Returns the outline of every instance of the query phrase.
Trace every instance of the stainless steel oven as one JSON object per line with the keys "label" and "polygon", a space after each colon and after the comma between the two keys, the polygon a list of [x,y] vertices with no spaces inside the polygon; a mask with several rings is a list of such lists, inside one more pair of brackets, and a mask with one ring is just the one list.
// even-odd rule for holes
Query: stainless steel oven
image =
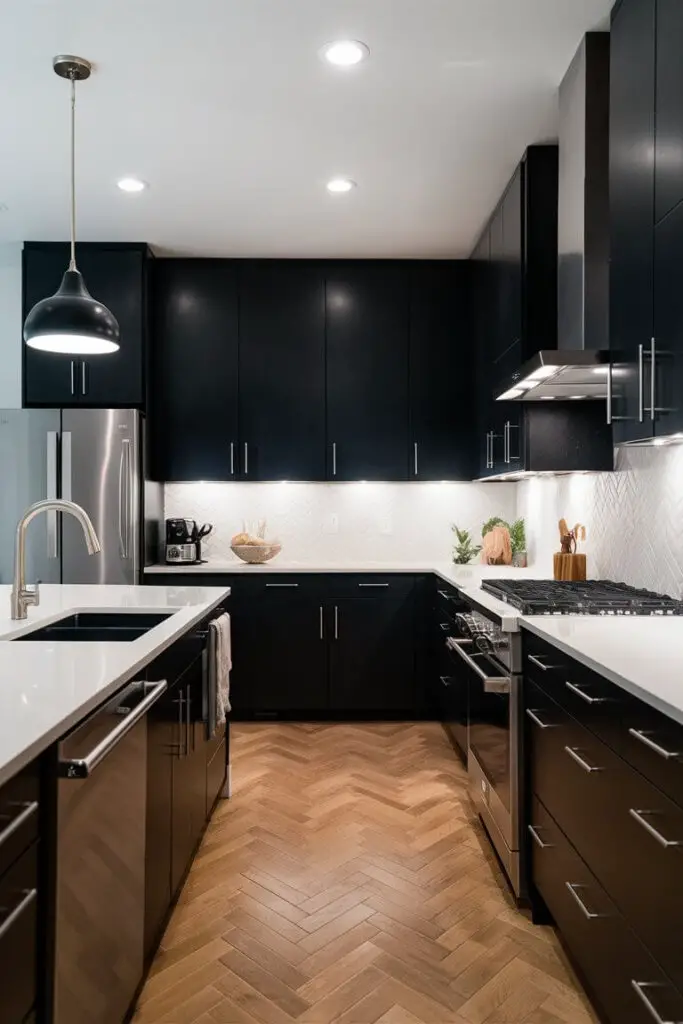
{"label": "stainless steel oven", "polygon": [[455,626],[445,643],[460,663],[460,684],[468,689],[468,769],[471,797],[503,865],[516,895],[521,897],[520,842],[521,760],[521,634],[504,631],[496,620],[477,609],[472,608],[455,616]]}

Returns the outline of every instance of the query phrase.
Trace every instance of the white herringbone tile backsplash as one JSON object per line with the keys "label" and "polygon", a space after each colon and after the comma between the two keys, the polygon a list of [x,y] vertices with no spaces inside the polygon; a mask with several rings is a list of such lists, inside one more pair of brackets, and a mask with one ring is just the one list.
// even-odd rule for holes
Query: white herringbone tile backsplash
{"label": "white herringbone tile backsplash", "polygon": [[547,566],[551,575],[553,552],[559,550],[558,520],[565,517],[571,527],[578,521],[587,526],[587,540],[584,548],[588,557],[588,575],[593,578],[605,578],[647,588],[679,598],[683,597],[683,445],[618,449],[617,470],[612,473],[533,478],[518,484],[517,512],[526,518],[530,545],[530,558],[536,566]]}

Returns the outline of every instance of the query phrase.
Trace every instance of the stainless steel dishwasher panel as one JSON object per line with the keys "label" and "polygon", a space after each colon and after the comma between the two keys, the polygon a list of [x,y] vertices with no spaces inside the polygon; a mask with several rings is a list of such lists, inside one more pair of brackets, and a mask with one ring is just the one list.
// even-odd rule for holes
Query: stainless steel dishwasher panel
{"label": "stainless steel dishwasher panel", "polygon": [[146,712],[166,688],[166,682],[157,684],[134,683],[65,738],[59,746],[57,892],[55,994],[55,1024],[122,1024],[143,973],[147,729]]}

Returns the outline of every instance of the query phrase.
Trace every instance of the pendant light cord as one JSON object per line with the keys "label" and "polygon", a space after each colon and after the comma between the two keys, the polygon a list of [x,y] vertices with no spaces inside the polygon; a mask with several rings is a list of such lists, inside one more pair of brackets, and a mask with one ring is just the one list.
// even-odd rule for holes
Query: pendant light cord
{"label": "pendant light cord", "polygon": [[73,74],[70,79],[71,83],[71,108],[70,131],[70,158],[71,204],[70,229],[71,233],[70,246],[70,255],[69,270],[76,270],[75,247],[76,216],[75,207],[75,79]]}

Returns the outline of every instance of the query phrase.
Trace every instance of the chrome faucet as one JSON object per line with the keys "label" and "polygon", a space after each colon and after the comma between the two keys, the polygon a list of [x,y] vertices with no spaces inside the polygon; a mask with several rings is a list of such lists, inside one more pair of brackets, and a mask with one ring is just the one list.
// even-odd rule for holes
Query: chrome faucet
{"label": "chrome faucet", "polygon": [[72,514],[82,526],[89,555],[101,552],[101,546],[93,525],[88,515],[82,507],[71,501],[60,499],[49,499],[37,502],[28,507],[17,525],[14,558],[14,577],[11,598],[11,620],[22,620],[27,618],[27,607],[39,605],[39,583],[36,583],[33,589],[27,589],[25,579],[25,542],[27,525],[41,512],[62,512]]}

